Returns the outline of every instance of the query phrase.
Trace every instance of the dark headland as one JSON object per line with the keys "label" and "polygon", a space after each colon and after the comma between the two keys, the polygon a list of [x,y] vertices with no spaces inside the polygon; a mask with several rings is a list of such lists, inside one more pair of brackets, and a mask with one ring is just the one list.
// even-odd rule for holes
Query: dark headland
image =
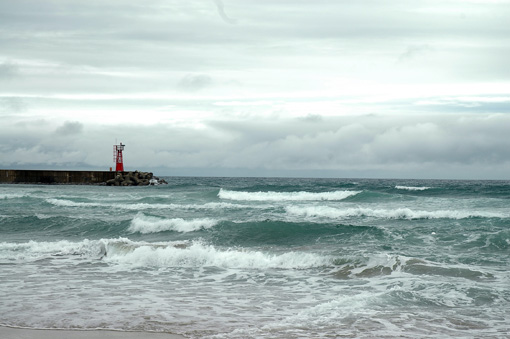
{"label": "dark headland", "polygon": [[109,171],[80,171],[58,170],[6,170],[0,169],[0,183],[19,184],[65,184],[88,185],[130,186],[139,186],[166,183],[165,181],[156,177],[150,172],[141,172],[137,171],[131,172],[125,171],[121,172]]}

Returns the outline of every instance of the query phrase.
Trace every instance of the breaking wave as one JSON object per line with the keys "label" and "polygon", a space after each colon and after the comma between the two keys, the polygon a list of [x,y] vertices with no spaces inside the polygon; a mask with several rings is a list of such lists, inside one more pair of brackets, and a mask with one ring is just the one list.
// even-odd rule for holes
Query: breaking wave
{"label": "breaking wave", "polygon": [[281,254],[269,254],[258,251],[254,251],[235,249],[218,249],[211,245],[207,245],[197,241],[193,242],[187,246],[143,244],[139,245],[129,241],[111,243],[107,244],[107,255],[104,260],[112,263],[125,264],[136,267],[205,267],[212,266],[224,268],[237,268],[260,269],[274,268],[283,269],[304,269],[332,265],[332,258],[322,256],[310,253],[294,252],[289,252]]}
{"label": "breaking wave", "polygon": [[274,268],[279,269],[307,269],[334,265],[334,258],[311,253],[295,252],[288,252],[280,254],[270,254],[259,251],[228,248],[224,249],[205,244],[199,241],[187,242],[178,241],[153,243],[132,241],[126,238],[117,239],[85,240],[78,242],[63,241],[51,242],[38,242],[32,241],[20,244],[12,243],[0,243],[0,262],[11,261],[32,261],[50,258],[75,258],[79,260],[101,260],[110,264],[118,264],[130,267],[208,267],[262,269]]}
{"label": "breaking wave", "polygon": [[141,203],[128,204],[116,203],[112,204],[106,203],[84,202],[76,202],[65,199],[57,199],[53,198],[51,199],[46,199],[46,202],[59,207],[112,207],[118,209],[132,210],[139,211],[137,210],[159,209],[184,210],[182,209],[191,210],[206,210],[229,209],[239,209],[249,207],[244,205],[235,204],[223,202],[218,203],[214,202],[206,203],[202,205],[196,204],[181,204]]}
{"label": "breaking wave", "polygon": [[15,199],[29,197],[29,195],[23,194],[5,193],[7,194],[0,194],[0,200]]}
{"label": "breaking wave", "polygon": [[360,208],[362,207],[341,209],[325,206],[312,206],[308,207],[288,206],[285,211],[293,216],[316,217],[336,218],[357,217],[373,217],[387,219],[448,219],[485,218],[508,218],[509,216],[504,214],[491,212],[481,212],[463,211],[449,210],[427,211],[415,211],[408,208],[386,209],[382,209]]}
{"label": "breaking wave", "polygon": [[51,257],[74,256],[87,256],[96,257],[101,253],[100,242],[86,239],[79,242],[73,242],[64,240],[53,242],[41,242],[31,241],[24,243],[0,243],[0,261],[8,260],[9,261],[16,260],[27,261],[38,260]]}
{"label": "breaking wave", "polygon": [[271,191],[263,192],[261,191],[257,192],[235,191],[228,190],[221,188],[218,194],[219,199],[249,201],[306,201],[329,200],[342,200],[360,193],[362,191],[342,191],[320,192],[307,192],[303,191],[295,192],[277,192]]}
{"label": "breaking wave", "polygon": [[99,203],[79,202],[75,202],[70,200],[62,199],[58,199],[52,198],[50,199],[46,199],[46,203],[47,202],[53,205],[61,207],[98,207],[103,206],[105,205]]}
{"label": "breaking wave", "polygon": [[189,232],[197,231],[197,230],[210,228],[214,226],[219,222],[215,220],[207,218],[201,218],[186,220],[179,218],[165,219],[151,216],[147,216],[139,212],[132,221],[128,230],[130,233],[140,233],[145,234],[162,232],[166,231]]}
{"label": "breaking wave", "polygon": [[75,258],[79,260],[102,260],[110,264],[118,264],[130,267],[210,267],[256,269],[298,269],[329,268],[335,277],[344,279],[351,277],[364,278],[401,272],[418,275],[427,275],[457,277],[473,280],[477,280],[493,277],[489,273],[471,266],[459,264],[455,265],[447,265],[420,259],[398,255],[375,254],[363,258],[358,256],[336,257],[320,254],[293,251],[273,254],[255,250],[245,250],[238,248],[220,248],[198,241],[179,241],[157,242],[134,241],[122,237],[114,239],[86,240],[75,242],[65,240],[52,242],[0,243],[0,262],[31,261],[52,258],[60,260],[64,258]]}
{"label": "breaking wave", "polygon": [[422,191],[427,190],[432,188],[430,187],[420,187],[406,186],[402,186],[399,185],[395,186],[395,189],[405,190],[412,191]]}
{"label": "breaking wave", "polygon": [[147,203],[127,204],[117,204],[111,205],[114,207],[129,210],[143,210],[152,209],[191,210],[209,210],[232,209],[239,209],[249,207],[243,205],[227,203],[218,203],[210,202],[202,205],[194,204],[151,204]]}

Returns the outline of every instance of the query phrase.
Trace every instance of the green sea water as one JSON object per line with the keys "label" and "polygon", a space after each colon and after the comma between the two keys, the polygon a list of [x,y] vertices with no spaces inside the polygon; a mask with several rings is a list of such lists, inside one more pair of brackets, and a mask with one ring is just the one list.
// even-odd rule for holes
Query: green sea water
{"label": "green sea water", "polygon": [[169,185],[130,187],[55,185],[0,185],[0,325],[35,328],[110,329],[177,333],[193,338],[312,338],[329,337],[392,338],[482,337],[507,338],[510,333],[510,181],[465,181],[417,180],[165,177]]}

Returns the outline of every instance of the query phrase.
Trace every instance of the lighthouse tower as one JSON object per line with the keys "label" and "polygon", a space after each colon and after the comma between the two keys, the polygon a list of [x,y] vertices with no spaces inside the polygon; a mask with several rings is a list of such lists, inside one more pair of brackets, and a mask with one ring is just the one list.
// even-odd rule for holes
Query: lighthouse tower
{"label": "lighthouse tower", "polygon": [[113,153],[114,157],[113,159],[116,165],[116,171],[124,171],[123,162],[123,157],[122,153],[124,149],[125,145],[124,146],[121,142],[120,145],[114,145],[113,148]]}

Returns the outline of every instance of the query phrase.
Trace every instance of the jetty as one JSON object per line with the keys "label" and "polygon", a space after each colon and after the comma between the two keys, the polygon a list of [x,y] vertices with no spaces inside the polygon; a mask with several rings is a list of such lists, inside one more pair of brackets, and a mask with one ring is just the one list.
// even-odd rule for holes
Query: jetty
{"label": "jetty", "polygon": [[64,184],[87,185],[129,186],[139,186],[167,184],[165,180],[154,176],[152,172],[124,171],[123,158],[123,152],[126,146],[122,143],[113,146],[113,160],[116,165],[114,172],[110,166],[110,171],[81,171],[59,170],[32,170],[0,169],[0,184],[6,183],[9,184]]}
{"label": "jetty", "polygon": [[136,171],[132,172],[122,171],[80,171],[58,170],[10,170],[0,169],[0,184],[6,183],[9,184],[64,184],[87,185],[131,186],[155,185],[156,184],[166,183],[164,180],[154,176],[152,172],[142,172]]}

